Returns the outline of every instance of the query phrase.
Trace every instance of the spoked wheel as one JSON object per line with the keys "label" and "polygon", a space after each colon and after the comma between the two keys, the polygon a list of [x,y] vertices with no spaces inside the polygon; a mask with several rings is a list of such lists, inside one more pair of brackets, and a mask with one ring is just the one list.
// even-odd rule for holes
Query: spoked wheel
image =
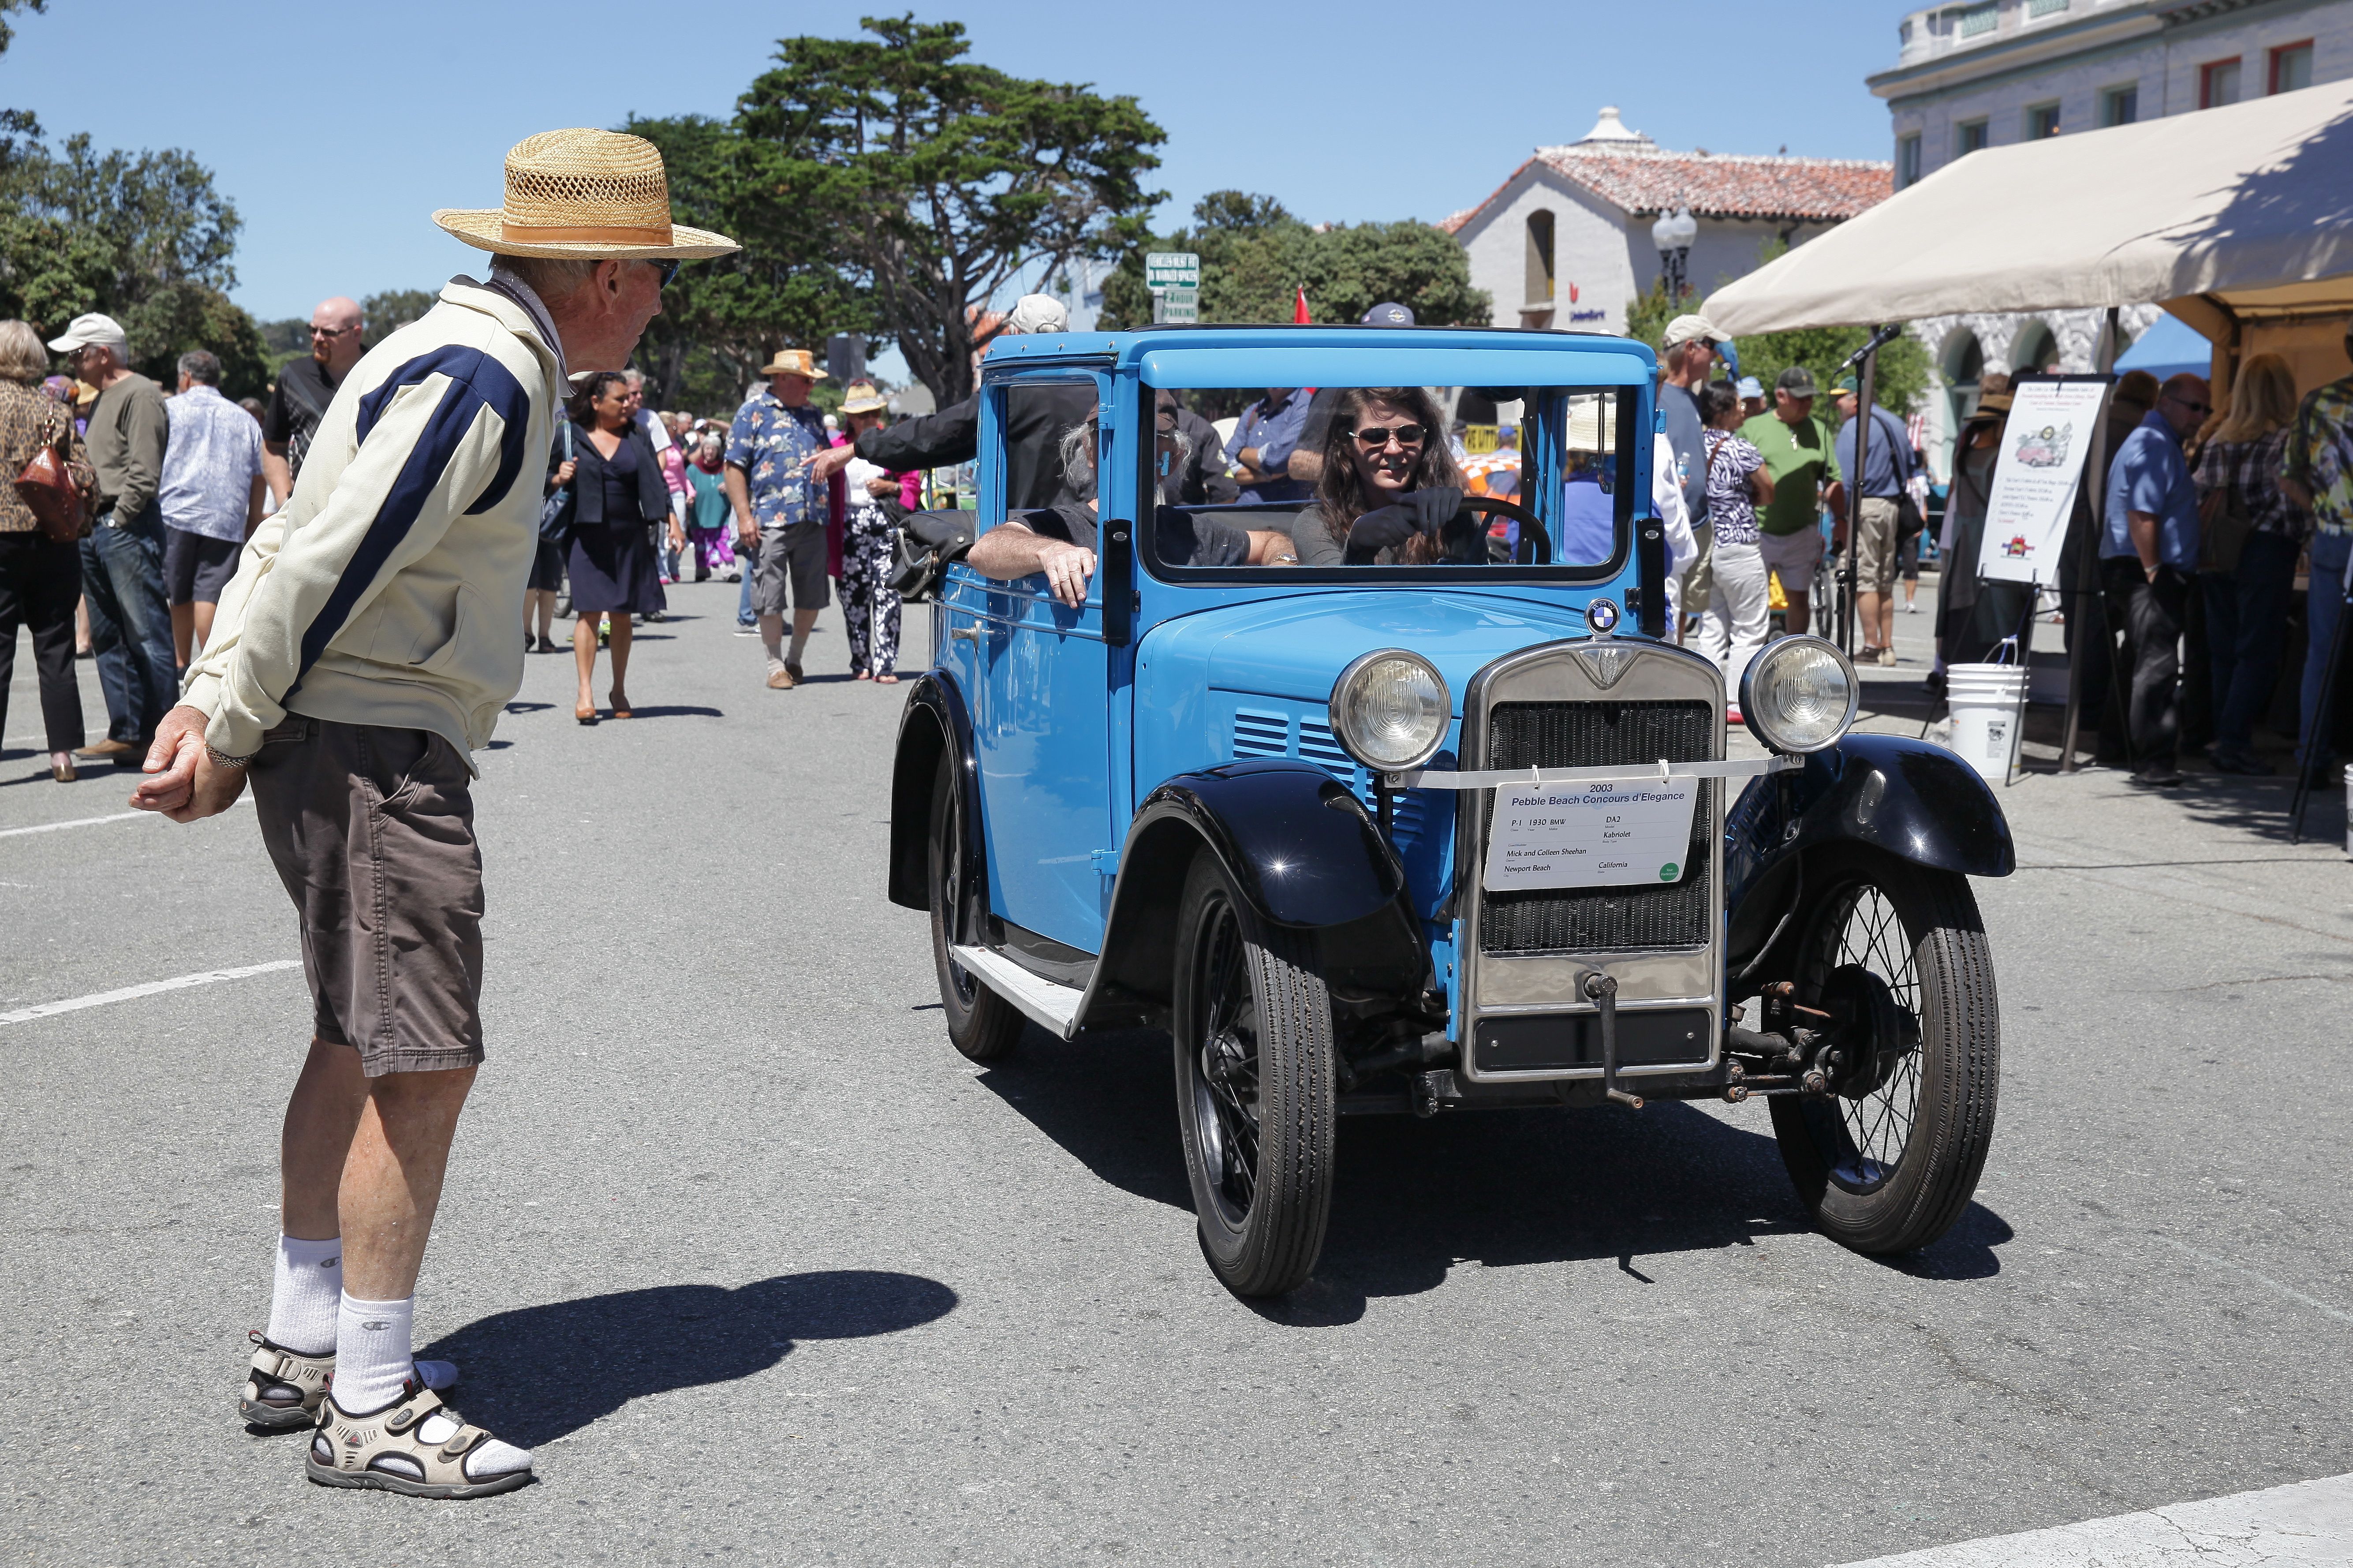
{"label": "spoked wheel", "polygon": [[1989,949],[1967,879],[1857,847],[1827,858],[1800,925],[1795,977],[1799,1004],[1829,1015],[1831,1094],[1817,1097],[1777,1096],[1770,1101],[1773,1125],[1785,1165],[1820,1231],[1843,1245],[1868,1255],[1908,1252],[1937,1239],[1962,1214],[1980,1177],[1995,1119],[1999,1070],[1999,1016]]}
{"label": "spoked wheel", "polygon": [[998,1060],[1010,1052],[1022,1031],[1024,1016],[955,961],[951,948],[971,940],[979,928],[983,883],[977,868],[967,864],[964,815],[965,807],[952,755],[944,752],[934,775],[928,849],[928,884],[931,934],[944,1016],[951,1041],[965,1057],[979,1063]]}
{"label": "spoked wheel", "polygon": [[1335,1120],[1331,1004],[1309,941],[1289,931],[1258,926],[1213,853],[1197,856],[1181,905],[1173,1037],[1180,1126],[1204,1251],[1219,1278],[1239,1296],[1267,1296],[1285,1293],[1306,1281],[1320,1254],[1328,1219]]}

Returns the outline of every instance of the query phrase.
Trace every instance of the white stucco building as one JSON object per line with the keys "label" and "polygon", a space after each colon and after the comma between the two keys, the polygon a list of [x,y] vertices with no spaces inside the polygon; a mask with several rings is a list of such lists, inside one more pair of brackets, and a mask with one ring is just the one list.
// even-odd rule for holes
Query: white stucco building
{"label": "white stucco building", "polygon": [[[1892,110],[1896,187],[1906,186],[1974,150],[2056,135],[2072,135],[2340,79],[2353,73],[2353,0],[1965,0],[1912,12],[1900,24],[1898,63],[1867,81]],[[2043,368],[2085,373],[2094,365],[2099,311],[1936,317],[1910,324],[1948,382],[1948,393],[1931,406],[1931,464],[1943,473],[1953,429],[1975,402],[1979,378],[1986,371]],[[2147,303],[2122,314],[2126,338],[2144,331],[2158,312]]]}
{"label": "white stucco building", "polygon": [[1883,162],[1670,152],[1622,124],[1618,109],[1609,106],[1586,137],[1567,145],[1539,148],[1482,202],[1441,222],[1467,249],[1472,284],[1491,293],[1496,325],[1622,331],[1629,303],[1660,279],[1662,262],[1650,234],[1656,218],[1686,204],[1699,225],[1684,274],[1694,301],[1715,287],[1755,269],[1768,241],[1798,245],[1891,194],[1891,164]]}

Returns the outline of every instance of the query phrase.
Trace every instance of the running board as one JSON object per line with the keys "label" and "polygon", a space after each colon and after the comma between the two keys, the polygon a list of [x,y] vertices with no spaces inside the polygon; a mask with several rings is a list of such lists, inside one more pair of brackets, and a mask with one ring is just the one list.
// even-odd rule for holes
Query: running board
{"label": "running board", "polygon": [[983,947],[958,945],[951,949],[955,962],[1033,1021],[1066,1040],[1073,1037],[1083,991],[1041,979],[1010,960]]}

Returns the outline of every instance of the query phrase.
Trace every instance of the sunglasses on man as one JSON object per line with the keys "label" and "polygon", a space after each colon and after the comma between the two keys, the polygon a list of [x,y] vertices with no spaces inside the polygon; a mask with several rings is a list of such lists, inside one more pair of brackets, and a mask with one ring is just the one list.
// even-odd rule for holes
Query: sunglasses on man
{"label": "sunglasses on man", "polygon": [[1371,450],[1383,450],[1393,439],[1402,448],[1418,447],[1423,444],[1427,433],[1424,426],[1417,423],[1409,423],[1392,426],[1369,426],[1354,429],[1349,433],[1353,438]]}

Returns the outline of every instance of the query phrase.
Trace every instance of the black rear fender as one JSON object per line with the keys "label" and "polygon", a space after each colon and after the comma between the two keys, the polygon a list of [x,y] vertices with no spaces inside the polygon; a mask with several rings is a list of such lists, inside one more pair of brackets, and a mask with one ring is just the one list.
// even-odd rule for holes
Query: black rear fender
{"label": "black rear fender", "polygon": [[[944,752],[955,755],[969,793],[974,756],[970,721],[961,695],[952,679],[936,670],[921,675],[912,686],[902,711],[892,774],[888,893],[892,902],[915,910],[928,910],[928,847],[933,791],[939,760]],[[973,865],[977,866],[977,811],[966,811],[965,819]]]}

